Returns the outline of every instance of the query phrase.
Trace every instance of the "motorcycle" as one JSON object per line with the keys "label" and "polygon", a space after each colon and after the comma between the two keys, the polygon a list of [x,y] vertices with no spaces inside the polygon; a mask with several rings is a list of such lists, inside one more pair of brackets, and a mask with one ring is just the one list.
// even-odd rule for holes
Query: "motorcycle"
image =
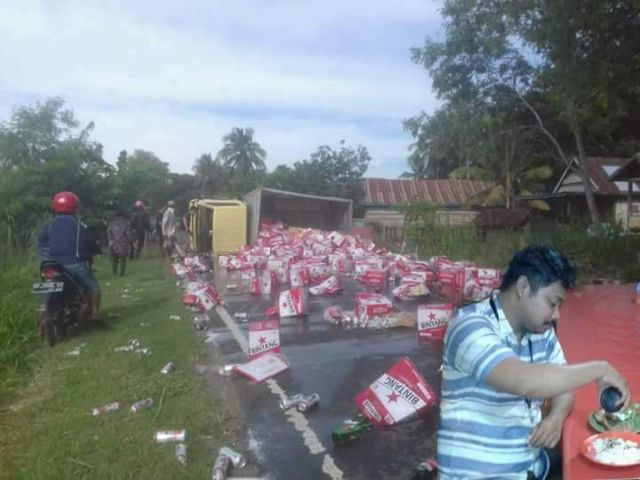
{"label": "motorcycle", "polygon": [[66,270],[63,266],[53,261],[43,261],[40,266],[40,273],[41,281],[32,284],[32,293],[43,296],[44,314],[41,320],[41,333],[47,340],[51,347],[63,340],[71,327],[80,330],[85,329],[90,312],[90,308],[82,287]]}

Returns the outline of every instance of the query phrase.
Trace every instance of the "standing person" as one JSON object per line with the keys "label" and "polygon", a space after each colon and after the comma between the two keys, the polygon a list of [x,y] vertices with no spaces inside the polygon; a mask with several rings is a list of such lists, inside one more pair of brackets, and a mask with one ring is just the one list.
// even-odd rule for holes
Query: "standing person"
{"label": "standing person", "polygon": [[143,201],[141,200],[137,200],[134,205],[134,211],[131,218],[131,223],[135,233],[134,249],[132,250],[130,259],[133,259],[134,257],[139,258],[142,250],[144,246],[147,232],[151,232],[151,226],[150,219]]}
{"label": "standing person", "polygon": [[[564,420],[571,410],[574,398],[573,390],[595,381],[600,392],[611,385],[622,393],[623,408],[629,403],[629,389],[626,381],[607,361],[595,361],[568,365],[552,325],[559,319],[559,307],[566,295],[566,290],[574,286],[576,278],[575,267],[555,249],[543,246],[530,246],[516,253],[503,277],[501,287],[485,300],[461,309],[449,326],[444,342],[441,414],[437,445],[440,479],[546,479],[552,467],[559,468],[559,452],[553,449],[558,444]],[[542,419],[541,406],[544,398],[551,398],[551,412]]]}
{"label": "standing person", "polygon": [[92,272],[89,263],[95,243],[93,237],[85,224],[76,216],[80,203],[79,199],[73,192],[65,191],[56,194],[52,200],[52,209],[55,216],[43,229],[38,238],[38,252],[42,258],[52,260],[63,266],[69,273],[83,288],[91,310],[91,323],[100,324],[100,312],[101,294],[98,282]]}
{"label": "standing person", "polygon": [[162,249],[164,245],[164,239],[162,229],[162,221],[165,209],[162,207],[157,209],[156,214],[155,229],[155,233],[158,243],[159,247]]}
{"label": "standing person", "polygon": [[131,246],[135,238],[135,233],[124,209],[117,209],[113,217],[110,219],[107,231],[109,245],[112,258],[112,269],[114,276],[118,270],[118,264],[120,267],[120,276],[124,276],[126,268],[126,261],[130,251]]}
{"label": "standing person", "polygon": [[167,207],[164,212],[162,219],[162,231],[164,242],[164,246],[167,252],[168,256],[172,256],[176,239],[177,228],[175,210],[174,212],[175,203],[172,199],[167,203]]}

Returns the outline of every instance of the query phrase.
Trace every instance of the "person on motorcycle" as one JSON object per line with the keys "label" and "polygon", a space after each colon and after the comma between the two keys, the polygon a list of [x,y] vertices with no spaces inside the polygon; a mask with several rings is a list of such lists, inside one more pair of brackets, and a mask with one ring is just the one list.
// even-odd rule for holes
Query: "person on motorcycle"
{"label": "person on motorcycle", "polygon": [[100,324],[100,306],[101,296],[100,287],[89,265],[93,250],[94,240],[86,225],[79,220],[76,215],[80,202],[78,197],[72,192],[64,191],[56,194],[52,200],[52,208],[55,217],[44,227],[38,238],[38,251],[45,259],[54,261],[63,266],[76,281],[84,288],[91,311],[91,319],[94,324]]}

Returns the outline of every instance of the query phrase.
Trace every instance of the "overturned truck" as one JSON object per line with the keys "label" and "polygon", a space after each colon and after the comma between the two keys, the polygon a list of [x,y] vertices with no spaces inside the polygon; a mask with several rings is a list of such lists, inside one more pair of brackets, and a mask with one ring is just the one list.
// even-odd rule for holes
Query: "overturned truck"
{"label": "overturned truck", "polygon": [[353,207],[352,200],[340,198],[318,196],[265,188],[259,188],[242,197],[248,209],[248,243],[253,244],[257,238],[261,221],[268,219],[281,222],[292,227],[321,229],[327,231],[351,232]]}

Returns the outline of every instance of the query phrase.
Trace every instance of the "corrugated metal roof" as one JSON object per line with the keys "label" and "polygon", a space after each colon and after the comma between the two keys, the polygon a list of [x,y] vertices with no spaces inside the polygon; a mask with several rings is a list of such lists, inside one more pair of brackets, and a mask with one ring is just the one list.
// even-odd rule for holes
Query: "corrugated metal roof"
{"label": "corrugated metal roof", "polygon": [[[629,158],[609,157],[588,157],[588,173],[594,187],[594,193],[604,195],[619,195],[626,194],[627,190],[627,183],[611,181],[609,176],[616,172],[620,167],[625,165],[629,162]],[[553,193],[584,192],[582,182],[578,175],[567,168],[564,173]],[[633,185],[633,191],[639,191],[637,183]]]}
{"label": "corrugated metal roof", "polygon": [[461,206],[467,203],[474,197],[492,187],[492,182],[465,180],[414,180],[394,179],[364,178],[366,193],[364,203],[370,205],[392,205],[405,204],[415,199],[442,206]]}

